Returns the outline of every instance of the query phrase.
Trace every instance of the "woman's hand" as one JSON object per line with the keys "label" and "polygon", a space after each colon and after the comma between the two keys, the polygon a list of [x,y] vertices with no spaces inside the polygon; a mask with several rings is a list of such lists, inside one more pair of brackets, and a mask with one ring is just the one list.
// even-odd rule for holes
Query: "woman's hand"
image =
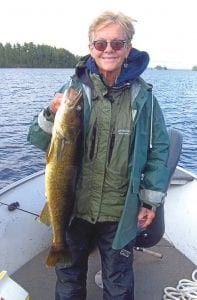
{"label": "woman's hand", "polygon": [[150,209],[149,209],[142,207],[141,206],[138,216],[138,226],[142,228],[144,228],[151,224],[155,216],[155,212]]}
{"label": "woman's hand", "polygon": [[63,93],[56,93],[54,97],[51,101],[49,105],[49,108],[52,113],[56,113],[61,103],[63,95]]}

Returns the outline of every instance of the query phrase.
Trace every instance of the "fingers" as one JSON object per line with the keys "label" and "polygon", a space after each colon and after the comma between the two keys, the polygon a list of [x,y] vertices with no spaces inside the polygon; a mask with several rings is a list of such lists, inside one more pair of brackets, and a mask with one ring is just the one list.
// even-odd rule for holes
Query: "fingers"
{"label": "fingers", "polygon": [[144,228],[150,225],[152,222],[155,216],[155,212],[149,209],[142,207],[141,206],[140,211],[138,215],[138,226],[142,228]]}
{"label": "fingers", "polygon": [[53,113],[57,113],[56,112],[58,109],[61,103],[63,95],[62,93],[56,93],[54,97],[51,101],[49,105],[50,109]]}

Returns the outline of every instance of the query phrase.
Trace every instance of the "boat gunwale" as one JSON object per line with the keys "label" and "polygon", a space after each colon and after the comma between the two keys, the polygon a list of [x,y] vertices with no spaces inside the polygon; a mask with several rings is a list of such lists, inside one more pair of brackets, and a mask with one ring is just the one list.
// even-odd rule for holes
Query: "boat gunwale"
{"label": "boat gunwale", "polygon": [[21,179],[9,184],[1,189],[0,190],[0,197],[7,192],[12,190],[26,182],[27,182],[38,177],[43,175],[45,173],[45,169],[43,170],[41,170],[29,175],[24,177],[24,178]]}
{"label": "boat gunwale", "polygon": [[[45,171],[45,169],[41,169],[43,170],[38,171],[12,183],[9,184],[1,189],[0,190],[0,197],[7,192],[21,185],[26,182],[36,178],[37,177],[44,175]],[[182,183],[184,184],[193,180],[197,180],[197,175],[177,165],[175,172],[172,177],[171,184],[173,184],[173,179],[176,183],[177,180],[181,180],[185,181]],[[176,174],[176,170],[179,172],[179,170],[181,174],[180,176]],[[181,175],[184,174],[185,174],[185,176]]]}

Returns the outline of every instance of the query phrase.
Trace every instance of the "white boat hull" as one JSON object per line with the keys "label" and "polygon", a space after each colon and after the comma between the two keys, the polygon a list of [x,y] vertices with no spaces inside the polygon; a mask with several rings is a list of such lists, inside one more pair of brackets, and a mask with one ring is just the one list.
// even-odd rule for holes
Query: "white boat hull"
{"label": "white boat hull", "polygon": [[170,242],[179,250],[189,258],[193,263],[197,265],[197,179],[180,186],[170,186],[166,199],[164,209],[165,207],[165,233],[164,237]]}
{"label": "white boat hull", "polygon": [[21,181],[15,183],[0,191],[0,202],[7,204],[10,204],[14,202],[19,202],[20,206],[19,208],[33,213],[31,214],[17,209],[13,211],[9,211],[7,206],[0,204],[0,270],[6,270],[10,275],[14,272],[37,254],[50,245],[51,232],[50,228],[39,222],[35,214],[39,214],[44,204],[44,172],[39,172],[31,176],[30,176]]}

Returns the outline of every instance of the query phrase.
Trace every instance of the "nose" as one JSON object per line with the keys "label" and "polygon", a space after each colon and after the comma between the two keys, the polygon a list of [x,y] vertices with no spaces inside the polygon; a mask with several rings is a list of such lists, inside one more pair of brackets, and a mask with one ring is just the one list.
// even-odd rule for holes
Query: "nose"
{"label": "nose", "polygon": [[112,47],[111,48],[111,43],[109,42],[108,41],[107,46],[105,50],[105,52],[110,52],[114,51]]}

